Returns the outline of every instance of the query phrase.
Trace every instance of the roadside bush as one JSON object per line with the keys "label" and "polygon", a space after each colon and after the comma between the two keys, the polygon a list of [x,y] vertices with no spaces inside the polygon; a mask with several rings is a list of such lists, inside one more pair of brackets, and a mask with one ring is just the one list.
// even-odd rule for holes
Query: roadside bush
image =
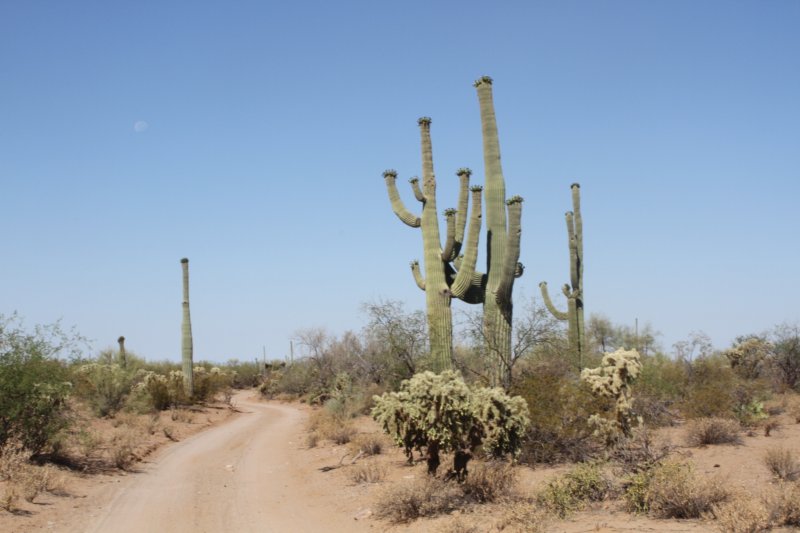
{"label": "roadside bush", "polygon": [[133,371],[126,369],[115,363],[102,363],[96,362],[80,366],[75,374],[76,386],[76,395],[85,398],[97,416],[103,417],[112,415],[124,407],[126,400],[132,389],[135,379],[135,375]]}
{"label": "roadside bush", "polygon": [[458,484],[444,481],[427,475],[425,478],[390,486],[380,494],[375,505],[377,517],[389,520],[394,523],[406,523],[421,517],[429,517],[447,513],[463,506],[463,494]]}
{"label": "roadside bush", "polygon": [[381,454],[385,443],[384,438],[380,435],[372,433],[363,433],[355,436],[351,441],[352,447],[356,453],[361,453],[368,456]]}
{"label": "roadside bush", "polygon": [[259,386],[262,382],[262,376],[264,368],[263,364],[256,361],[240,361],[237,359],[231,359],[224,364],[225,372],[231,374],[231,381],[230,385],[235,389],[240,389],[253,388]]}
{"label": "roadside bush", "polygon": [[700,446],[722,444],[741,444],[742,442],[740,431],[742,426],[736,420],[714,417],[712,418],[702,418],[691,421],[687,423],[686,436],[686,442],[688,446],[698,447]]}
{"label": "roadside bush", "polygon": [[357,484],[370,483],[376,483],[382,481],[385,477],[387,472],[387,468],[385,465],[373,462],[366,462],[353,465],[351,466],[349,472],[351,481]]}
{"label": "roadside bush", "polygon": [[214,366],[209,369],[204,366],[194,366],[194,395],[193,400],[202,402],[212,400],[219,393],[230,388],[231,379],[231,375]]}
{"label": "roadside bush", "polygon": [[61,354],[76,355],[80,337],[63,333],[57,325],[36,326],[32,332],[26,332],[17,316],[8,318],[0,315],[0,394],[0,449],[11,441],[19,441],[30,453],[39,453],[54,442],[59,432],[68,426],[69,422],[67,399],[72,389],[66,366],[56,358]]}
{"label": "roadside bush", "polygon": [[149,370],[141,370],[138,376],[138,382],[132,390],[133,401],[132,405],[140,411],[164,410],[188,403],[185,391],[183,373],[179,370],[172,370],[167,375],[159,374]]}

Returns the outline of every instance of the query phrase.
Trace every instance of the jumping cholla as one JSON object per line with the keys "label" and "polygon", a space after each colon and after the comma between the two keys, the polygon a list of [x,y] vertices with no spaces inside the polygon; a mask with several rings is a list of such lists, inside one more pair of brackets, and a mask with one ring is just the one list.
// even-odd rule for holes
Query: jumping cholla
{"label": "jumping cholla", "polygon": [[584,316],[583,267],[583,243],[582,220],[580,205],[580,187],[579,183],[572,183],[571,188],[572,194],[573,210],[565,213],[570,257],[570,278],[571,284],[565,284],[562,288],[568,304],[567,311],[563,312],[557,309],[550,298],[547,288],[547,282],[543,281],[539,285],[544,302],[547,308],[556,319],[568,322],[568,331],[569,349],[579,369],[583,369],[583,360],[586,350]]}
{"label": "jumping cholla", "polygon": [[597,414],[592,415],[589,419],[589,424],[595,427],[594,435],[603,437],[607,444],[613,444],[623,435],[627,437],[631,436],[632,429],[642,423],[641,417],[636,416],[633,410],[630,386],[641,372],[642,366],[639,353],[635,350],[628,351],[620,349],[612,353],[607,353],[603,356],[600,367],[592,369],[584,369],[581,374],[581,379],[590,385],[594,394],[601,397],[615,399],[615,420],[604,418]]}

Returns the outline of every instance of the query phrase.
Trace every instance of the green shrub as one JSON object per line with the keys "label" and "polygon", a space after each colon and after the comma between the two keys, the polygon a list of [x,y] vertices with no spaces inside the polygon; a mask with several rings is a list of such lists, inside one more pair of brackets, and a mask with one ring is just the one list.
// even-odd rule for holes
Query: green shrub
{"label": "green shrub", "polygon": [[588,502],[603,501],[610,493],[613,487],[610,481],[604,474],[600,465],[596,463],[584,463],[578,465],[566,474],[548,482],[546,486],[536,497],[539,504],[561,518],[565,517],[575,511],[579,510]]}
{"label": "green shrub", "polygon": [[513,392],[524,398],[529,408],[530,424],[521,447],[520,461],[528,463],[578,462],[587,460],[599,450],[588,424],[588,418],[593,413],[610,409],[611,404],[608,400],[595,398],[589,391],[587,386],[581,383],[566,361],[559,359],[544,359],[531,364],[523,373]]}
{"label": "green shrub", "polygon": [[159,374],[149,370],[139,371],[139,380],[132,392],[133,400],[132,405],[141,407],[141,410],[154,410],[158,411],[176,407],[189,402],[185,392],[183,372],[179,370],[172,370],[167,375]]}
{"label": "green shrub", "polygon": [[16,315],[9,318],[0,315],[0,396],[0,449],[12,441],[17,441],[32,453],[40,452],[53,443],[59,432],[69,424],[67,398],[72,389],[66,366],[57,359],[58,355],[71,350],[76,351],[80,338],[63,333],[57,325],[35,327],[32,333],[25,331]]}
{"label": "green shrub", "polygon": [[208,369],[204,366],[196,366],[194,369],[194,395],[193,400],[202,402],[212,400],[219,393],[229,389],[231,382],[231,375],[223,371],[219,368],[215,366]]}
{"label": "green shrub", "polygon": [[77,395],[86,399],[96,414],[101,417],[112,415],[124,407],[126,399],[132,389],[135,379],[135,373],[115,363],[91,363],[80,366],[75,374]]}

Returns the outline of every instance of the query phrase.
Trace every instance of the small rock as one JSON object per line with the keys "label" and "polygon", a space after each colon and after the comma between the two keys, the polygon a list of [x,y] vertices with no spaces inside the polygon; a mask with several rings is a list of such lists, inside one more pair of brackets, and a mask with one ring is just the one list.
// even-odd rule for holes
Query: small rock
{"label": "small rock", "polygon": [[371,510],[369,508],[365,508],[365,509],[360,510],[355,514],[354,519],[357,520],[362,520],[367,518],[373,514]]}

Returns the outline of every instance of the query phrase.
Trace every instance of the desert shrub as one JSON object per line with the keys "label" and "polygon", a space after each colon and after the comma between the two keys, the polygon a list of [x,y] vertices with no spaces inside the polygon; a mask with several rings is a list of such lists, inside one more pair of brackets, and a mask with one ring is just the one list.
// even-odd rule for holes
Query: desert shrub
{"label": "desert shrub", "polygon": [[330,440],[339,445],[349,443],[352,438],[357,434],[357,430],[353,426],[351,421],[341,418],[337,412],[326,408],[323,408],[316,411],[310,416],[307,429],[318,438]]}
{"label": "desert shrub", "polygon": [[114,363],[94,362],[80,366],[75,374],[75,384],[76,394],[86,399],[97,416],[103,417],[112,415],[124,407],[126,399],[132,389],[135,379],[135,372]]}
{"label": "desert shrub", "polygon": [[0,449],[12,441],[18,441],[32,453],[41,452],[55,440],[59,432],[67,427],[69,423],[67,399],[72,388],[66,367],[58,358],[59,354],[76,351],[80,338],[63,333],[57,325],[35,327],[33,332],[26,331],[16,316],[8,318],[0,315],[0,392]]}
{"label": "desert shrub", "polygon": [[590,458],[597,450],[588,421],[590,414],[610,408],[610,402],[592,396],[587,386],[581,383],[566,360],[547,358],[531,363],[525,370],[513,392],[525,398],[529,408],[530,423],[522,445],[520,460],[527,463],[547,463],[584,461]]}
{"label": "desert shrub", "polygon": [[258,387],[262,382],[262,376],[264,369],[264,364],[257,361],[240,361],[237,359],[231,359],[225,363],[224,367],[226,372],[231,376],[230,386],[235,389],[242,389]]}
{"label": "desert shrub", "polygon": [[768,501],[768,507],[770,512],[771,522],[774,526],[785,526],[796,527],[800,526],[800,485],[796,483],[781,483],[776,487]]}
{"label": "desert shrub", "polygon": [[503,462],[492,461],[473,465],[468,475],[461,485],[463,493],[468,500],[478,503],[484,503],[493,502],[507,498],[511,495],[516,481],[516,473],[510,464]]}
{"label": "desert shrub", "polygon": [[576,466],[567,473],[548,482],[544,489],[537,496],[537,502],[554,514],[562,518],[582,508],[588,502],[604,500],[611,492],[613,485],[603,472],[601,466],[597,463],[584,463]]}
{"label": "desert shrub", "polygon": [[624,475],[637,473],[651,469],[665,459],[671,453],[672,445],[668,442],[656,441],[652,432],[644,426],[635,430],[631,437],[621,439],[609,453],[609,458],[616,463],[620,472]]}
{"label": "desert shrub", "polygon": [[636,350],[625,351],[621,349],[611,353],[604,354],[600,367],[584,369],[581,374],[581,379],[589,385],[596,396],[610,399],[614,401],[613,418],[608,418],[594,413],[589,419],[589,425],[595,428],[594,434],[603,439],[608,445],[616,442],[622,437],[629,437],[634,427],[640,426],[643,420],[634,413],[631,395],[631,386],[638,376],[642,367],[640,356]]}
{"label": "desert shrub", "polygon": [[775,328],[770,336],[774,349],[769,361],[770,372],[776,386],[780,390],[800,390],[800,327],[796,325],[783,324]]}
{"label": "desert shrub", "polygon": [[457,516],[455,519],[449,521],[435,531],[438,533],[481,533],[485,530],[477,525],[468,523]]}
{"label": "desert shrub", "polygon": [[136,435],[131,430],[116,433],[110,443],[109,449],[110,459],[114,466],[122,470],[126,470],[138,460],[135,454]]}
{"label": "desert shrub", "polygon": [[637,473],[629,478],[625,489],[624,496],[628,509],[634,512],[648,512],[656,518],[699,518],[706,513],[711,512],[714,506],[722,504],[730,498],[731,493],[716,480],[700,479],[695,475],[691,465],[667,460],[651,469]]}
{"label": "desert shrub", "polygon": [[774,347],[765,339],[757,336],[746,336],[738,338],[732,347],[724,351],[723,354],[728,360],[733,371],[741,377],[745,379],[757,379],[763,375],[768,360]]}
{"label": "desert shrub", "polygon": [[764,464],[773,475],[780,480],[785,481],[794,481],[800,478],[800,463],[792,450],[784,448],[771,448],[764,454]]}
{"label": "desert shrub", "polygon": [[193,399],[200,402],[212,400],[217,394],[222,392],[230,387],[231,379],[231,375],[223,371],[218,367],[214,366],[209,369],[204,366],[194,366],[194,384]]}
{"label": "desert shrub", "polygon": [[140,406],[142,410],[154,410],[158,411],[176,407],[189,402],[185,392],[183,372],[174,369],[167,374],[159,374],[149,370],[141,370],[138,376],[138,382],[132,390],[133,401],[131,405]]}
{"label": "desert shrub", "polygon": [[372,433],[363,433],[355,436],[351,441],[352,447],[356,453],[360,453],[367,456],[378,455],[382,453],[385,443],[384,438],[380,435]]}
{"label": "desert shrub", "polygon": [[402,383],[400,391],[389,393],[374,398],[375,404],[372,414],[385,431],[405,450],[410,461],[414,449],[426,449],[429,474],[435,475],[440,463],[439,452],[454,452],[454,474],[463,479],[469,459],[474,451],[481,445],[493,456],[518,453],[528,421],[528,410],[524,400],[519,397],[510,398],[500,389],[479,389],[473,392],[455,372],[445,371],[440,374],[429,372],[421,373]]}
{"label": "desert shrub", "polygon": [[770,512],[762,501],[753,498],[749,496],[740,496],[712,507],[712,513],[716,520],[715,525],[722,533],[761,533],[771,530]]}
{"label": "desert shrub", "polygon": [[511,500],[503,505],[499,513],[500,517],[495,526],[500,531],[507,533],[545,533],[550,530],[549,525],[550,520],[548,511],[540,507],[536,502],[523,500]]}
{"label": "desert shrub", "polygon": [[716,417],[711,418],[701,418],[687,422],[686,435],[686,445],[695,447],[708,445],[725,444],[741,444],[742,441],[740,432],[741,428],[740,424],[735,420]]}
{"label": "desert shrub", "polygon": [[651,356],[642,356],[642,369],[636,383],[636,395],[633,400],[634,411],[642,417],[645,424],[651,427],[672,426],[677,416],[677,406],[684,393],[687,380],[687,366],[683,361],[679,361],[662,354],[656,354]]}
{"label": "desert shrub", "polygon": [[351,481],[357,484],[370,483],[376,483],[382,481],[385,477],[387,472],[387,468],[385,465],[371,461],[368,462],[355,464],[350,467],[349,473]]}
{"label": "desert shrub", "polygon": [[421,517],[429,517],[450,512],[463,505],[463,494],[458,484],[444,481],[431,476],[427,476],[422,479],[402,483],[389,487],[380,494],[375,504],[376,516],[397,523],[406,523]]}
{"label": "desert shrub", "polygon": [[259,389],[262,395],[268,398],[272,398],[281,395],[285,395],[301,397],[311,394],[314,389],[316,382],[316,373],[314,367],[306,360],[300,360],[281,368],[276,368],[267,373],[262,384]]}

